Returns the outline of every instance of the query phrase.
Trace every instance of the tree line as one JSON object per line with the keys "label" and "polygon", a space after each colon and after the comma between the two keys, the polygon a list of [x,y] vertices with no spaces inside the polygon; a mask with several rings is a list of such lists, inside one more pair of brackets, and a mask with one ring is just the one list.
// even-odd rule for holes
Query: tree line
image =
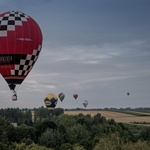
{"label": "tree line", "polygon": [[[15,108],[0,109],[0,149],[5,150],[59,150],[121,150],[146,150],[150,149],[150,127],[133,125],[120,123],[116,123],[114,119],[107,120],[105,117],[98,113],[94,116],[88,115],[83,115],[82,113],[73,116],[64,114],[64,110],[60,108],[55,109],[52,115],[50,115],[48,110],[43,107],[31,110],[29,109],[13,109]],[[34,120],[32,117],[32,110],[36,114]],[[10,123],[15,123],[13,122],[17,123],[17,126],[14,126]]]}

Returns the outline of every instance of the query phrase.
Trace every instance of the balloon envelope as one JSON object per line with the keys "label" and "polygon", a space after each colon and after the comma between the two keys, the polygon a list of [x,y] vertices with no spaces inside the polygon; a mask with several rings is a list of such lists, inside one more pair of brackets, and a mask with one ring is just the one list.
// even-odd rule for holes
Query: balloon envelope
{"label": "balloon envelope", "polygon": [[50,93],[45,97],[44,102],[48,110],[53,111],[55,108],[57,104],[58,99],[56,95],[52,93]]}
{"label": "balloon envelope", "polygon": [[84,107],[86,108],[88,104],[88,101],[84,101],[83,104]]}
{"label": "balloon envelope", "polygon": [[78,98],[78,94],[73,94],[73,96],[76,100]]}
{"label": "balloon envelope", "polygon": [[31,70],[37,59],[41,50],[42,46],[42,33],[40,28],[36,22],[29,16],[21,12],[17,11],[11,11],[0,14],[0,72],[8,84],[11,90],[15,89],[16,84],[21,84]]}
{"label": "balloon envelope", "polygon": [[60,101],[62,102],[65,97],[65,94],[63,93],[59,93],[58,98],[59,96]]}

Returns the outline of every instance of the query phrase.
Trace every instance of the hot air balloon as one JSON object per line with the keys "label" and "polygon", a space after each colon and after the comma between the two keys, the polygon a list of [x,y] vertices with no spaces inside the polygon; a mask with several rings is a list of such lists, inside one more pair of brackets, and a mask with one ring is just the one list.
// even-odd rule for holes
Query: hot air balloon
{"label": "hot air balloon", "polygon": [[29,16],[21,12],[17,11],[11,11],[0,14],[0,72],[3,77],[6,81],[9,86],[10,89],[13,90],[14,94],[13,97],[16,93],[15,88],[17,84],[21,84],[23,81],[27,76],[33,67],[38,57],[42,47],[42,33],[40,28],[38,24]]}
{"label": "hot air balloon", "polygon": [[128,91],[127,95],[129,96],[130,94]]}
{"label": "hot air balloon", "polygon": [[86,108],[88,104],[88,101],[84,101],[83,104],[84,107]]}
{"label": "hot air balloon", "polygon": [[58,98],[59,96],[60,101],[62,102],[65,97],[65,94],[63,93],[59,93]]}
{"label": "hot air balloon", "polygon": [[57,104],[58,99],[56,95],[52,93],[50,93],[45,97],[44,102],[48,110],[51,112],[54,110]]}
{"label": "hot air balloon", "polygon": [[76,100],[78,98],[78,94],[73,94],[73,96]]}

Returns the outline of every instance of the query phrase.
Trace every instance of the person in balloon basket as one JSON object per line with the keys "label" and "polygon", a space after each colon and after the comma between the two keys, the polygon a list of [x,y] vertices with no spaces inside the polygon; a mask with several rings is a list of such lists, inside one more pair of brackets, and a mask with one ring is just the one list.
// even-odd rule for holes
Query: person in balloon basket
{"label": "person in balloon basket", "polygon": [[12,92],[14,92],[12,98],[13,101],[17,101],[17,94],[15,90]]}

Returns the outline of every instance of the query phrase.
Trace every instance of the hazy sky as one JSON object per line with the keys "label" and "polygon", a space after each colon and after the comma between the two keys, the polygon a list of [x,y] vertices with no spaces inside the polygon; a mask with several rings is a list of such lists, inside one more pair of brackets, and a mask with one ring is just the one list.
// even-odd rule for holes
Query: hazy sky
{"label": "hazy sky", "polygon": [[[57,107],[66,108],[83,108],[82,102],[87,99],[88,103],[87,108],[102,108],[109,107],[124,108],[129,107],[133,108],[140,107],[150,107],[150,0],[23,0],[0,0],[0,13],[2,13],[13,10],[20,11],[34,18],[41,28],[43,35],[43,48],[37,61],[30,73],[21,85],[17,87],[18,101],[12,103],[12,92],[1,75],[0,78],[0,108],[38,108],[44,105],[44,97],[49,93],[53,93],[57,95],[61,92],[65,93],[65,98],[63,102],[58,101]],[[74,92],[80,95],[76,101],[73,97]],[[131,92],[128,97],[127,92]]]}

